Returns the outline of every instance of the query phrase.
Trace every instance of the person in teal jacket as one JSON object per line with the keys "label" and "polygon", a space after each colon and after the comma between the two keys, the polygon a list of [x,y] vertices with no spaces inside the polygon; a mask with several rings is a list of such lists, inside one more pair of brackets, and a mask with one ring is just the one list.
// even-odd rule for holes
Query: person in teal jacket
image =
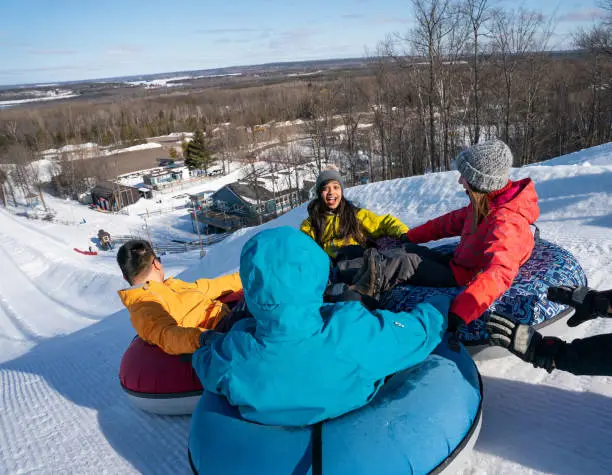
{"label": "person in teal jacket", "polygon": [[308,425],[344,414],[368,403],[376,394],[387,376],[422,362],[440,342],[446,329],[450,297],[437,297],[418,305],[412,312],[369,311],[360,302],[352,301],[324,305],[323,294],[327,283],[329,268],[329,257],[311,238],[293,228],[280,227],[258,233],[245,244],[240,257],[240,276],[247,305],[253,317],[240,320],[226,333],[206,332],[202,347],[193,354],[192,364],[205,390],[225,396],[234,405],[245,419],[268,425],[299,426]]}

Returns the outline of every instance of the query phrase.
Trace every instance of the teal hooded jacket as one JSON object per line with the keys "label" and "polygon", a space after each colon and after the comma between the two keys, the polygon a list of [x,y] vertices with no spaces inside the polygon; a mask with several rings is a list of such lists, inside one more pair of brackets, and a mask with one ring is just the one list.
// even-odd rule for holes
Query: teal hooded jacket
{"label": "teal hooded jacket", "polygon": [[371,400],[383,384],[385,377],[423,361],[440,342],[446,329],[450,297],[439,297],[418,305],[410,312],[370,311],[355,301],[325,305],[323,298],[329,272],[329,257],[311,238],[293,228],[281,227],[258,233],[245,244],[240,257],[240,273],[247,305],[254,318],[241,319],[225,334],[209,332],[210,338],[193,356],[192,364],[206,390],[225,396],[240,412],[245,419],[269,425],[303,426],[338,416],[363,406]]}

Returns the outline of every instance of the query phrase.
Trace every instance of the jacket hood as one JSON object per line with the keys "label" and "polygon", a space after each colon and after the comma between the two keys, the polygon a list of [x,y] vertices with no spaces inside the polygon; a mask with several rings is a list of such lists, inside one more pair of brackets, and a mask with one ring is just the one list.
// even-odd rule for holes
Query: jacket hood
{"label": "jacket hood", "polygon": [[323,304],[323,295],[329,276],[329,258],[314,240],[297,230],[289,227],[281,227],[260,232],[244,244],[240,260],[240,275],[248,308],[257,322],[256,335],[265,338],[298,338],[309,335],[320,329],[323,324],[319,309]]}
{"label": "jacket hood", "polygon": [[148,281],[143,284],[132,285],[131,287],[117,291],[122,302],[127,307],[139,302],[145,298],[150,299],[151,292],[159,294],[165,292],[165,282],[171,279],[168,279],[163,282],[156,282],[153,280]]}
{"label": "jacket hood", "polygon": [[125,289],[119,290],[118,293],[124,305],[128,307],[136,303],[142,299],[146,295],[151,283],[148,282],[144,284],[134,285]]}
{"label": "jacket hood", "polygon": [[489,194],[490,198],[490,203],[493,208],[505,208],[517,213],[525,218],[531,225],[537,220],[540,214],[538,202],[538,198],[533,181],[529,178],[514,182],[510,182],[502,189],[496,192]]}

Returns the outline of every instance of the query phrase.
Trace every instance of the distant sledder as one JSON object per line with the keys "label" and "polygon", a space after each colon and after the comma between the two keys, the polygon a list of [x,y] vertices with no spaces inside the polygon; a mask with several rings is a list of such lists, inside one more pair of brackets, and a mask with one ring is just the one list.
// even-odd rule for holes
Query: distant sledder
{"label": "distant sledder", "polygon": [[113,248],[113,244],[110,233],[107,232],[102,229],[100,229],[97,236],[102,250],[112,250]]}

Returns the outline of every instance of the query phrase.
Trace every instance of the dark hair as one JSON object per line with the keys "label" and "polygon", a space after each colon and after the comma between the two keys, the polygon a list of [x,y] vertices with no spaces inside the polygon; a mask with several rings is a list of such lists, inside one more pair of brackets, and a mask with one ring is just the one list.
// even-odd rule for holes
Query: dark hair
{"label": "dark hair", "polygon": [[[352,237],[359,245],[366,246],[366,238],[361,225],[356,215],[360,209],[342,196],[339,206],[331,212],[338,216],[339,222],[339,233],[332,237],[338,239],[347,239]],[[323,248],[323,236],[326,224],[326,216],[330,211],[320,196],[310,202],[307,209],[312,228],[314,232],[314,240]]]}
{"label": "dark hair", "polygon": [[117,253],[117,262],[124,276],[128,283],[133,284],[134,278],[150,268],[156,256],[151,244],[145,240],[130,240],[121,246]]}

